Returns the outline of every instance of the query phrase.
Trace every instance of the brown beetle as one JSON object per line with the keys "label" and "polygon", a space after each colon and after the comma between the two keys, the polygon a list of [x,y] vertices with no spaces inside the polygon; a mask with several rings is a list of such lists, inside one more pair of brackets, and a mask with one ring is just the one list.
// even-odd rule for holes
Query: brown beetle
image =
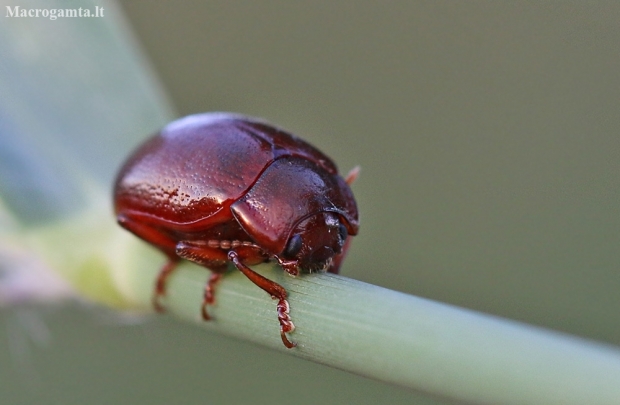
{"label": "brown beetle", "polygon": [[214,302],[214,286],[226,270],[229,260],[254,283],[278,300],[277,310],[283,344],[289,348],[296,346],[285,335],[295,329],[290,317],[286,290],[278,284],[259,275],[248,266],[275,259],[289,275],[296,276],[301,271],[327,271],[337,273],[352,236],[358,233],[358,212],[355,200],[349,186],[358,174],[356,168],[343,180],[332,160],[305,141],[257,119],[229,113],[208,113],[185,117],[173,122],[137,149],[119,171],[114,190],[114,205],[119,225],[163,251],[169,258],[157,277],[153,301],[156,310],[163,311],[159,298],[165,295],[166,280],[180,259],[187,259],[213,271],[205,287],[202,314],[204,319],[210,319],[205,306]]}

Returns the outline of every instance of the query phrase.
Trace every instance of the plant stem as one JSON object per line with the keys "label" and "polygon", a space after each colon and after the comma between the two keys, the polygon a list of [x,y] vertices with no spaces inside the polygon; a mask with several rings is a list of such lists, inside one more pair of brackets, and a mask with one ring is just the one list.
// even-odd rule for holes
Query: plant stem
{"label": "plant stem", "polygon": [[[453,399],[482,404],[616,404],[620,395],[620,349],[393,291],[333,274],[304,274],[294,279],[273,265],[255,266],[256,271],[284,286],[288,291],[292,319],[297,328],[289,337],[299,345],[287,350],[280,340],[275,301],[237,271],[230,271],[216,287],[216,304],[208,308],[214,321],[203,322],[200,315],[204,286],[208,276],[208,270],[186,262],[170,277],[165,304],[169,313],[209,329],[367,377]],[[153,283],[164,258],[152,249],[117,227],[93,221],[90,228],[85,218],[76,221],[77,226],[62,226],[38,231],[33,239],[42,245],[53,246],[54,257],[65,265],[65,273],[88,295],[94,279],[104,281],[108,291],[113,284],[118,291],[112,301],[96,297],[97,301],[150,310]],[[89,253],[93,258],[81,257],[71,263],[68,259],[65,239],[58,236],[86,232],[76,237],[70,249]],[[80,240],[87,241],[87,246],[77,246]],[[107,280],[96,272],[107,273]],[[86,286],[79,284],[90,278]]]}
{"label": "plant stem", "polygon": [[[620,351],[578,339],[389,290],[336,275],[326,274],[304,275],[293,279],[277,268],[261,265],[261,274],[283,285],[289,293],[292,318],[298,328],[290,336],[299,346],[290,350],[285,349],[279,338],[274,301],[236,271],[226,277],[217,288],[217,305],[209,309],[215,320],[206,324],[198,317],[206,275],[206,270],[185,264],[171,280],[167,304],[171,313],[215,330],[321,363],[376,379],[448,397],[477,403],[500,404],[553,404],[616,403],[620,395]],[[153,277],[148,277],[149,282],[141,281],[135,285],[144,305],[148,303]]]}

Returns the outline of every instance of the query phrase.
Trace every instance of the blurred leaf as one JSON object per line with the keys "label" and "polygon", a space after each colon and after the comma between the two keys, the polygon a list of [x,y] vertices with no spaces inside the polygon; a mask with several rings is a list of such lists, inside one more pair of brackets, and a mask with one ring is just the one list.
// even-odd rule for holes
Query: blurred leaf
{"label": "blurred leaf", "polygon": [[[81,7],[94,10],[95,6],[104,7],[104,18],[68,18],[53,20],[42,18],[4,18],[0,30],[0,196],[21,223],[30,225],[60,216],[70,215],[87,206],[89,189],[98,187],[109,191],[115,171],[133,144],[170,120],[172,113],[159,85],[128,35],[126,26],[114,3],[86,1],[40,1],[20,2],[21,8],[53,8]],[[15,6],[14,2],[1,1],[2,11],[8,6]]]}

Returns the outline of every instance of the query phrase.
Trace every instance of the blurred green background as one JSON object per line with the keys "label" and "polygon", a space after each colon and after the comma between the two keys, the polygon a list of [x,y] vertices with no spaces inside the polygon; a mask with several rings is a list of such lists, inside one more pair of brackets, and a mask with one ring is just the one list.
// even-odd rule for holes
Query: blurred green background
{"label": "blurred green background", "polygon": [[[310,3],[279,1],[256,2],[133,0],[119,3],[180,115],[223,109],[263,117],[307,139],[333,157],[343,171],[361,164],[362,174],[353,188],[361,211],[361,229],[342,270],[343,275],[393,289],[615,344],[620,344],[620,194],[619,190],[620,114],[620,4],[616,2],[488,2],[428,1],[374,2],[319,1]],[[75,308],[49,312],[37,307],[3,310],[6,333],[0,336],[0,396],[28,403],[283,403],[444,403],[434,399],[219,336],[163,317],[127,326],[115,316],[91,309]],[[30,345],[19,332],[34,312],[42,314],[51,331],[47,347]]]}

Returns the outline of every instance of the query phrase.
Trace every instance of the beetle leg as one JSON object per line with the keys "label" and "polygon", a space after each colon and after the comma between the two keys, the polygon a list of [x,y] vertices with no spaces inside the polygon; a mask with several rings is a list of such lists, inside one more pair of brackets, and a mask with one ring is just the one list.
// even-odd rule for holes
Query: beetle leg
{"label": "beetle leg", "polygon": [[121,226],[143,239],[162,248],[169,258],[168,262],[162,267],[158,274],[152,299],[153,308],[160,313],[165,311],[164,307],[159,300],[166,295],[166,282],[169,276],[176,267],[178,260],[174,253],[174,246],[175,242],[171,239],[157,231],[155,228],[145,225],[128,215],[122,214],[117,215],[117,221]]}
{"label": "beetle leg", "polygon": [[175,254],[182,258],[211,269],[215,269],[225,271],[227,263],[227,259],[226,252],[222,249],[210,247],[201,241],[182,241],[176,244]]}
{"label": "beetle leg", "polygon": [[358,165],[351,169],[347,175],[345,179],[345,182],[350,186],[351,186],[353,182],[357,179],[362,168]]}
{"label": "beetle leg", "polygon": [[293,277],[295,277],[299,275],[299,264],[297,260],[284,260],[277,256],[274,256],[280,265],[287,273]]}
{"label": "beetle leg", "polygon": [[353,236],[349,235],[346,240],[341,252],[335,256],[334,256],[332,261],[330,265],[327,270],[328,273],[338,274],[340,267],[346,256],[349,248],[352,241]]}
{"label": "beetle leg", "polygon": [[159,230],[147,224],[143,224],[139,219],[132,218],[131,215],[125,214],[116,215],[118,224],[142,239],[163,249],[169,256],[173,254],[176,243],[175,241],[159,231]]}
{"label": "beetle leg", "polygon": [[163,266],[158,275],[156,281],[155,285],[155,289],[152,298],[152,304],[154,308],[157,312],[164,312],[164,308],[160,302],[160,298],[166,295],[166,283],[167,279],[174,269],[176,268],[178,261],[171,259]]}
{"label": "beetle leg", "polygon": [[296,343],[292,342],[287,338],[286,334],[294,331],[295,327],[289,315],[290,306],[287,300],[287,292],[282,286],[268,279],[257,273],[240,261],[238,254],[232,250],[228,252],[228,257],[243,274],[256,285],[271,295],[274,299],[278,299],[277,310],[280,327],[280,333],[283,344],[288,348],[296,347]]}
{"label": "beetle leg", "polygon": [[209,268],[212,272],[204,288],[204,296],[201,313],[204,320],[210,320],[211,318],[207,310],[207,305],[212,305],[215,301],[214,290],[217,283],[227,268],[227,258],[226,254],[223,250],[209,247],[202,242],[198,241],[181,241],[176,246],[176,253],[179,257]]}
{"label": "beetle leg", "polygon": [[214,304],[215,300],[214,292],[215,286],[220,280],[223,274],[216,272],[212,272],[205,286],[204,292],[204,296],[201,313],[202,313],[203,320],[210,320],[211,318],[207,310],[207,305],[211,305]]}

